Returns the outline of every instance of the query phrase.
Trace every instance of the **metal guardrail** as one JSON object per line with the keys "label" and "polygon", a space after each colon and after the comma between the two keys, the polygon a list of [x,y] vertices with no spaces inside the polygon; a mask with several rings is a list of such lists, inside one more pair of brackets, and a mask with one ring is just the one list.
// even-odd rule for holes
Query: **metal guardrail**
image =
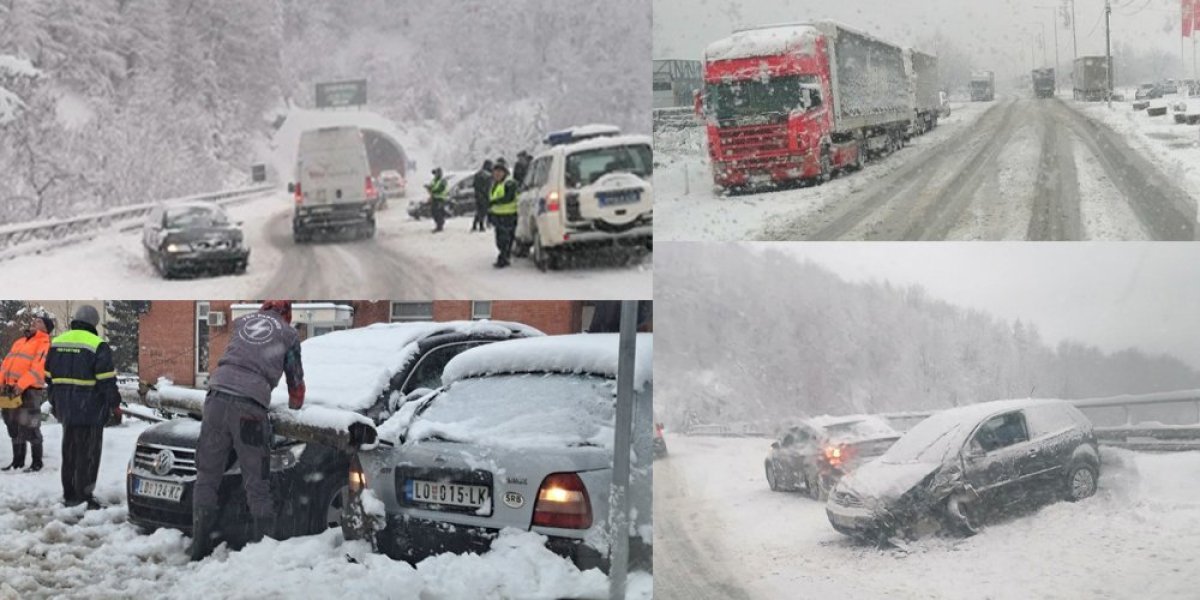
{"label": "metal guardrail", "polygon": [[[1093,421],[1097,438],[1102,445],[1150,452],[1200,451],[1200,390],[1183,390],[1172,392],[1068,400]],[[685,432],[690,435],[745,437],[772,437],[776,435],[762,422],[745,422],[739,423],[694,425]],[[937,411],[909,411],[877,414],[903,432]]]}
{"label": "metal guardrail", "polygon": [[[160,202],[155,201],[111,209],[103,212],[64,218],[11,224],[0,226],[0,260],[41,252],[65,243],[73,243],[91,238],[115,225],[143,217]],[[211,201],[221,205],[234,204],[276,189],[274,185],[262,185],[214,193],[202,194],[166,200],[161,202],[197,201]]]}
{"label": "metal guardrail", "polygon": [[701,122],[691,107],[675,107],[671,108],[659,108],[653,110],[653,131],[668,130],[675,130],[700,126]]}

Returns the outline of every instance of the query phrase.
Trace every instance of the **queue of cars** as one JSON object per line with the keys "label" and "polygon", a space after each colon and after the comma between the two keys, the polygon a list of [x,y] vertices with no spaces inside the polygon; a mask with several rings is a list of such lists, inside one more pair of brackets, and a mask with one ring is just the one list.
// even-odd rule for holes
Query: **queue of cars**
{"label": "queue of cars", "polygon": [[[855,417],[811,419],[786,431],[773,445],[766,462],[768,483],[774,491],[800,489],[825,502],[826,513],[833,529],[857,539],[880,543],[897,538],[912,538],[936,530],[958,535],[974,535],[984,525],[1013,508],[1033,506],[1059,499],[1078,502],[1095,494],[1101,466],[1098,444],[1091,422],[1076,407],[1062,400],[1025,399],[985,402],[950,409],[933,414],[902,435],[886,436],[886,424]],[[828,431],[829,425],[864,429],[852,435],[853,445],[876,457],[869,461],[843,460],[854,455]],[[830,473],[829,487],[812,479],[815,474]],[[834,456],[839,457],[840,469],[831,469]]]}
{"label": "queue of cars", "polygon": [[[325,334],[303,341],[307,394],[304,410],[354,410],[377,424],[381,443],[351,456],[320,444],[274,437],[270,469],[277,514],[276,540],[340,527],[348,539],[369,539],[377,549],[394,558],[414,562],[441,552],[485,552],[502,528],[530,530],[546,536],[546,547],[584,569],[610,567],[610,489],[613,479],[618,337],[615,333],[548,336],[521,324],[490,321],[382,324]],[[127,471],[128,519],[143,531],[164,527],[190,531],[199,419],[181,418],[154,425],[141,432]],[[632,510],[630,567],[650,570],[651,550],[652,371],[652,335],[638,334],[634,372],[634,431],[629,499]],[[224,502],[218,528],[220,539],[236,548],[249,541],[251,522],[238,467],[231,463],[219,488]],[[272,405],[287,406],[286,388],[274,390]],[[381,507],[379,523],[363,519],[370,506]]]}

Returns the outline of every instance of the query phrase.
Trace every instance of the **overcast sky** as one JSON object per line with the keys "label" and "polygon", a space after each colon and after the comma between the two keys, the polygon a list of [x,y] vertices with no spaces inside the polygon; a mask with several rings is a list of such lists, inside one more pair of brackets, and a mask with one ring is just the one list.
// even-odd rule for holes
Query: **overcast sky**
{"label": "overcast sky", "polygon": [[[1054,7],[1063,5],[1062,0],[654,0],[654,58],[681,58],[700,59],[707,44],[727,35],[737,28],[766,24],[833,19],[903,45],[913,45],[939,32],[973,57],[976,68],[1015,73],[1025,72],[1042,49],[1039,44],[1030,56],[1035,36],[1045,36],[1048,57],[1053,61]],[[1153,46],[1177,55],[1181,53],[1180,0],[1113,0],[1112,28],[1114,42],[1123,41],[1139,46]],[[1075,0],[1076,28],[1079,55],[1104,54],[1103,0]],[[1072,55],[1071,28],[1060,22],[1058,38],[1060,57],[1065,65]],[[1191,42],[1189,38],[1186,53],[1190,65]]]}
{"label": "overcast sky", "polygon": [[1037,325],[1043,338],[1053,345],[1066,337],[1098,346],[1108,352],[1133,347],[1152,353],[1171,354],[1200,370],[1200,244],[1159,242],[1141,243],[934,242],[862,243],[832,243],[758,244],[822,264],[849,280],[887,280],[897,284],[919,283],[933,296],[958,305],[981,309],[1000,318],[1030,320]]}

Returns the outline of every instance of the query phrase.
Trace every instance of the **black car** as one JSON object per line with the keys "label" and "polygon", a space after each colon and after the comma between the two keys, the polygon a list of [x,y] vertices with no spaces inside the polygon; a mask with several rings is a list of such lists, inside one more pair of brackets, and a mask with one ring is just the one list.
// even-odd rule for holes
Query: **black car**
{"label": "black car", "polygon": [[182,273],[244,273],[247,267],[250,250],[245,246],[240,222],[233,222],[219,205],[209,202],[179,202],[158,205],[151,210],[143,228],[143,244],[147,257],[163,277],[169,278]]}
{"label": "black car", "polygon": [[764,461],[765,473],[768,484],[773,491],[789,491],[802,490],[815,499],[824,500],[832,488],[843,475],[885,452],[901,436],[885,420],[871,415],[853,415],[836,417],[824,416],[811,418],[787,429],[772,445],[772,450]]}
{"label": "black car", "polygon": [[[455,172],[447,174],[448,186],[448,200],[446,206],[447,216],[473,215],[476,209],[473,182],[474,172]],[[422,218],[432,218],[430,198],[427,193],[421,198],[410,199],[407,211],[410,217],[418,220]]]}
{"label": "black car", "polygon": [[988,402],[956,408],[934,414],[905,434],[883,456],[842,479],[829,498],[826,511],[833,528],[847,535],[881,541],[895,536],[914,537],[928,528],[939,528],[966,535],[977,533],[982,524],[1018,505],[1030,506],[1056,497],[1077,501],[1095,494],[1100,468],[1099,451],[1091,422],[1075,407],[1064,401],[1031,399]]}
{"label": "black car", "polygon": [[[512,322],[397,323],[329,333],[303,342],[306,380],[330,379],[330,372],[339,373],[356,360],[354,353],[361,353],[374,374],[356,368],[355,377],[377,377],[388,382],[370,405],[359,411],[379,423],[393,413],[413,393],[441,386],[441,372],[449,360],[466,349],[493,342],[541,334],[535,330]],[[199,415],[153,425],[140,434],[127,474],[128,521],[146,531],[165,526],[190,533],[192,526],[192,491],[196,477],[195,454],[200,428]],[[340,524],[351,456],[321,444],[296,442],[276,435],[272,442],[270,474],[277,516],[275,538],[279,539],[316,533]],[[238,548],[250,538],[251,519],[235,457],[231,454],[229,465],[219,489],[222,508],[218,529],[223,540]],[[309,384],[307,405],[319,400],[320,394]],[[381,354],[397,356],[394,364],[384,365],[376,358]],[[337,364],[318,363],[322,356],[336,356]],[[381,336],[386,336],[385,347],[381,349]]]}

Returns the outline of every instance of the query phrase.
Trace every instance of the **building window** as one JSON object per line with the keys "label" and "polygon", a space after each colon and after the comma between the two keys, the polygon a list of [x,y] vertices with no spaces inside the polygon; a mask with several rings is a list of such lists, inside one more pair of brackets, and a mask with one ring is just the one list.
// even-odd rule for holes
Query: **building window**
{"label": "building window", "polygon": [[472,301],[471,308],[471,320],[491,319],[492,313],[492,302],[488,301]]}
{"label": "building window", "polygon": [[199,378],[209,372],[209,320],[210,306],[209,302],[196,302],[195,354],[196,358],[195,365],[195,371]]}
{"label": "building window", "polygon": [[595,314],[596,307],[595,302],[589,301],[583,301],[581,309],[581,332],[587,332]]}
{"label": "building window", "polygon": [[391,322],[418,321],[432,321],[434,317],[433,314],[433,302],[391,302]]}
{"label": "building window", "polygon": [[315,337],[337,331],[349,329],[344,325],[313,325],[311,329],[312,333],[311,337]]}

